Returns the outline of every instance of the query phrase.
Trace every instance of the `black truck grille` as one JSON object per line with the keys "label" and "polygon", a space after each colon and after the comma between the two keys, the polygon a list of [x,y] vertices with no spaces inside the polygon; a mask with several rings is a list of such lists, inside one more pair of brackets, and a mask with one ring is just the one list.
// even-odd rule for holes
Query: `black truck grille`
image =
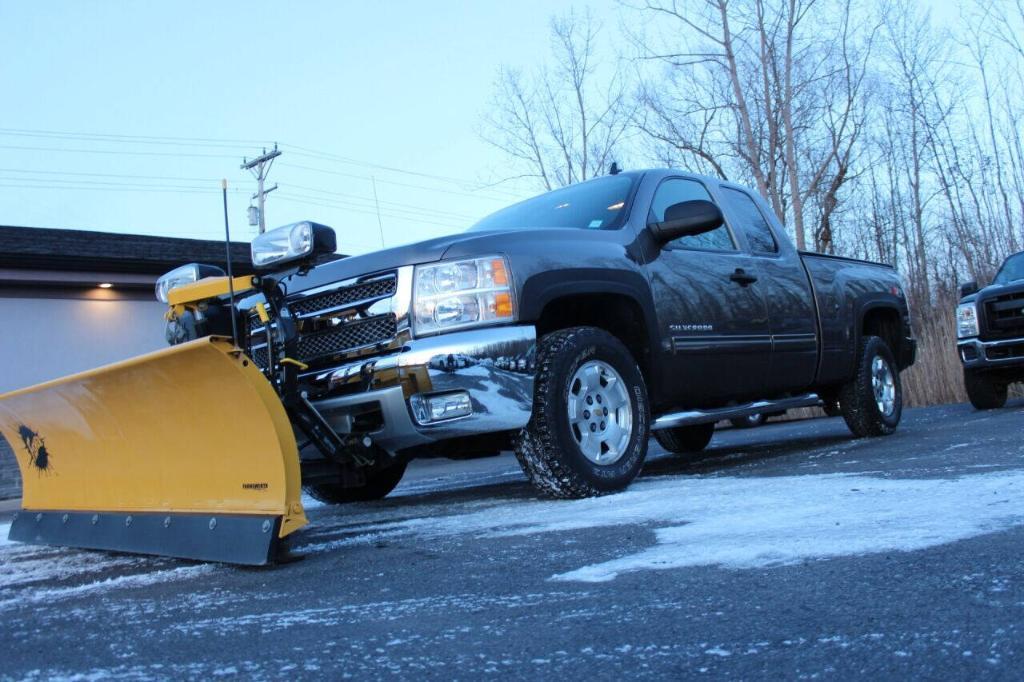
{"label": "black truck grille", "polygon": [[391,341],[397,333],[396,317],[392,314],[387,314],[341,324],[333,328],[298,337],[298,360],[308,361],[352,351],[361,348]]}
{"label": "black truck grille", "polygon": [[339,309],[352,304],[358,304],[362,302],[370,302],[393,296],[397,290],[396,277],[392,275],[387,277],[359,283],[320,294],[311,296],[289,303],[289,308],[294,315],[301,317],[312,315],[327,311]]}
{"label": "black truck grille", "polygon": [[[286,302],[290,314],[297,319],[298,339],[294,359],[311,364],[320,363],[358,350],[389,343],[394,340],[398,332],[396,315],[391,313],[374,314],[373,305],[395,295],[397,288],[397,277],[395,273],[390,274]],[[255,315],[248,317],[248,354],[257,366],[265,370],[270,366],[271,359],[267,344],[268,336],[267,329],[276,330],[276,322],[266,325]]]}
{"label": "black truck grille", "polygon": [[1016,292],[995,297],[984,302],[986,326],[990,337],[1003,338],[1010,338],[1024,336],[1024,292]]}

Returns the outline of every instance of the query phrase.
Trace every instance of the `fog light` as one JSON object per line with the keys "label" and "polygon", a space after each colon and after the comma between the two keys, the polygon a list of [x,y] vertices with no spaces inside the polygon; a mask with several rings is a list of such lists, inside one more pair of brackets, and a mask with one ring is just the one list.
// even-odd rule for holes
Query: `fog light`
{"label": "fog light", "polygon": [[468,392],[459,392],[434,395],[415,395],[409,400],[416,420],[421,425],[472,415],[472,403]]}

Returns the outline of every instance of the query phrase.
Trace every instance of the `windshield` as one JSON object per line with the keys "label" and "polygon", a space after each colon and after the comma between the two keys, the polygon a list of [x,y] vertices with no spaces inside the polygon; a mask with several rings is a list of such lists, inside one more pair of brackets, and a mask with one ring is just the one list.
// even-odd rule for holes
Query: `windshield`
{"label": "windshield", "polygon": [[636,177],[624,175],[602,177],[549,192],[506,208],[483,219],[470,228],[472,231],[541,228],[617,229],[623,223],[627,209],[627,202]]}
{"label": "windshield", "polygon": [[1024,279],[1024,252],[1008,257],[994,279],[993,284],[1004,284],[1018,280]]}

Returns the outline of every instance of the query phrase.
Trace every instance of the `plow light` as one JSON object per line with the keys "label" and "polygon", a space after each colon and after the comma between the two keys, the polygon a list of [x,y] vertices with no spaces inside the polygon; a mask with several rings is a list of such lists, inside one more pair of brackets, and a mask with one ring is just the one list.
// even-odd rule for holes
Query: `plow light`
{"label": "plow light", "polygon": [[265,232],[254,239],[251,244],[252,263],[255,267],[260,268],[301,259],[313,255],[335,252],[336,246],[336,235],[331,228],[308,221],[304,221],[284,226]]}
{"label": "plow light", "polygon": [[197,281],[205,277],[224,276],[224,271],[217,266],[195,263],[191,263],[179,267],[165,274],[158,279],[155,286],[156,298],[163,303],[168,303],[168,294],[171,290]]}

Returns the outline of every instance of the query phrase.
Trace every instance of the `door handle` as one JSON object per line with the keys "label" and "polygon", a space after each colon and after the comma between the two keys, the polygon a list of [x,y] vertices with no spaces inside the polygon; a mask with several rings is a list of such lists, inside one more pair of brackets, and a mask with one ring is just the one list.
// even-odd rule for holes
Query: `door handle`
{"label": "door handle", "polygon": [[745,287],[757,281],[757,277],[746,273],[742,268],[737,268],[729,278],[741,286]]}

